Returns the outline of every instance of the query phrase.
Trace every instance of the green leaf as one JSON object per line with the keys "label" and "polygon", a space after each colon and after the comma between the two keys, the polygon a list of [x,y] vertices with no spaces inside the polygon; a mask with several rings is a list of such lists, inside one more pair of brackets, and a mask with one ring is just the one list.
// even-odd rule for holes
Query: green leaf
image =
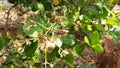
{"label": "green leaf", "polygon": [[1,34],[0,37],[0,50],[2,50],[5,44],[5,41],[3,36]]}
{"label": "green leaf", "polygon": [[7,57],[7,63],[12,63],[18,61],[20,58],[21,57],[20,54],[15,54],[11,55],[8,59]]}
{"label": "green leaf", "polygon": [[84,64],[82,64],[81,63],[80,68],[98,68],[96,66],[92,65]]}
{"label": "green leaf", "polygon": [[50,1],[48,0],[41,0],[41,2],[44,6],[45,10],[48,11],[52,10],[52,5]]}
{"label": "green leaf", "polygon": [[78,55],[84,58],[83,53],[83,49],[84,51],[85,46],[81,44],[77,45],[73,48],[73,53],[76,57]]}
{"label": "green leaf", "polygon": [[37,10],[44,11],[45,9],[44,10],[44,5],[43,4],[36,1],[33,3],[33,9],[34,7],[36,11]]}
{"label": "green leaf", "polygon": [[75,12],[74,16],[73,21],[76,21],[79,17],[79,12]]}
{"label": "green leaf", "polygon": [[55,47],[55,48],[51,53],[47,53],[47,59],[50,60],[57,58],[55,57],[60,58],[60,54],[58,53],[59,49],[59,47]]}
{"label": "green leaf", "polygon": [[12,64],[10,63],[5,65],[4,66],[3,64],[1,68],[14,68],[16,67]]}
{"label": "green leaf", "polygon": [[102,9],[102,18],[105,19],[106,19],[107,15],[108,17],[108,12],[104,6]]}
{"label": "green leaf", "polygon": [[25,48],[24,49],[25,55],[29,57],[33,57],[36,50],[38,46],[38,41],[33,42],[32,40],[30,45],[28,45],[24,44]]}
{"label": "green leaf", "polygon": [[82,22],[83,21],[87,20],[87,16],[84,14],[83,14],[79,16],[79,18]]}
{"label": "green leaf", "polygon": [[104,28],[102,24],[93,24],[92,26],[94,30],[100,31],[104,31]]}
{"label": "green leaf", "polygon": [[91,68],[91,66],[86,64],[82,64],[81,63],[80,68]]}
{"label": "green leaf", "polygon": [[87,29],[90,31],[92,31],[92,25],[87,25]]}
{"label": "green leaf", "polygon": [[31,37],[38,37],[40,31],[41,32],[42,32],[42,28],[41,30],[40,26],[37,25],[33,26],[32,24],[28,23],[23,26],[23,30],[26,34],[27,35]]}
{"label": "green leaf", "polygon": [[92,48],[95,52],[100,54],[103,53],[104,49],[103,49],[102,45],[98,44],[94,45],[91,45]]}
{"label": "green leaf", "polygon": [[68,35],[64,37],[63,36],[62,41],[64,46],[70,46],[75,44],[74,37],[74,35]]}
{"label": "green leaf", "polygon": [[118,24],[119,23],[117,19],[112,18],[112,19],[107,20],[106,24],[113,26]]}
{"label": "green leaf", "polygon": [[117,1],[115,0],[110,0],[110,5],[111,5],[115,2]]}
{"label": "green leaf", "polygon": [[24,34],[23,28],[20,28],[16,31],[20,34]]}
{"label": "green leaf", "polygon": [[87,36],[84,36],[84,40],[86,44],[87,43],[89,45],[90,45],[89,38],[88,40]]}
{"label": "green leaf", "polygon": [[68,68],[73,68],[73,62],[74,58],[72,54],[69,54],[64,57],[64,58],[68,66]]}
{"label": "green leaf", "polygon": [[94,45],[99,43],[99,33],[96,31],[95,30],[92,34],[91,38],[92,42],[91,44]]}
{"label": "green leaf", "polygon": [[89,11],[94,15],[98,15],[99,12],[98,11],[96,7],[94,6],[89,6],[88,8],[88,12]]}

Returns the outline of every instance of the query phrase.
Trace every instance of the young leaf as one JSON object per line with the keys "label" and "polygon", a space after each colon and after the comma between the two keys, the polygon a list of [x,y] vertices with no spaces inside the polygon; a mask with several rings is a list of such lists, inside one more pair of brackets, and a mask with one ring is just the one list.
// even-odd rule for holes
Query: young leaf
{"label": "young leaf", "polygon": [[94,31],[91,37],[92,43],[90,44],[94,45],[99,43],[99,33],[96,31]]}
{"label": "young leaf", "polygon": [[92,25],[87,25],[87,29],[90,31],[92,31]]}
{"label": "young leaf", "polygon": [[87,36],[84,36],[84,41],[89,45],[90,45],[89,38],[88,40]]}
{"label": "young leaf", "polygon": [[104,49],[103,49],[102,45],[98,44],[90,46],[92,47],[92,48],[95,52],[100,54],[103,53]]}
{"label": "young leaf", "polygon": [[112,26],[119,24],[117,23],[119,23],[118,20],[117,20],[113,18],[111,19],[110,19],[105,23]]}

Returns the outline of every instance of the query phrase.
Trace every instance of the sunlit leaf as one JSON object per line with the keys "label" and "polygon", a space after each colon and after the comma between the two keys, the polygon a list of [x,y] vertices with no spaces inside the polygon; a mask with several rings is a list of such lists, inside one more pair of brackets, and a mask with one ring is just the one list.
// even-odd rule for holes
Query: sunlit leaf
{"label": "sunlit leaf", "polygon": [[112,18],[112,19],[107,20],[106,24],[113,26],[118,24],[119,23],[117,19]]}
{"label": "sunlit leaf", "polygon": [[110,0],[110,5],[111,5],[117,0]]}
{"label": "sunlit leaf", "polygon": [[96,31],[95,30],[92,34],[91,38],[92,42],[91,44],[94,45],[94,44],[98,44],[99,42],[99,33]]}
{"label": "sunlit leaf", "polygon": [[103,53],[104,49],[103,49],[102,45],[98,44],[94,45],[91,45],[92,48],[95,52],[100,54]]}
{"label": "sunlit leaf", "polygon": [[87,25],[87,29],[90,31],[92,31],[92,25]]}
{"label": "sunlit leaf", "polygon": [[87,36],[84,36],[84,41],[89,45],[90,45],[89,38],[88,40]]}

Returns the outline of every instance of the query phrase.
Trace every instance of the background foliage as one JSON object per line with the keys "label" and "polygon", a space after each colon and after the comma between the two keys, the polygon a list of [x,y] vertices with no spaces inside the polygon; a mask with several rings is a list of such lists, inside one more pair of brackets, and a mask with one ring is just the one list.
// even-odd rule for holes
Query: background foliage
{"label": "background foliage", "polygon": [[[85,58],[85,56],[83,52],[84,49],[88,47],[92,49],[95,53],[101,54],[104,50],[102,46],[103,37],[101,37],[105,34],[112,35],[115,40],[119,42],[118,34],[117,36],[119,29],[118,30],[119,22],[119,11],[117,10],[112,10],[115,4],[119,5],[120,4],[119,0],[68,0],[19,0],[9,0],[9,2],[13,3],[18,6],[18,5],[22,5],[21,6],[29,9],[30,7],[30,11],[32,11],[37,14],[35,14],[30,16],[30,20],[28,22],[24,23],[23,22],[23,27],[18,30],[19,34],[15,37],[8,38],[10,37],[8,35],[7,38],[9,40],[6,46],[5,44],[6,43],[4,40],[4,35],[0,34],[0,47],[1,51],[5,46],[9,49],[9,54],[10,54],[6,61],[2,66],[2,68],[26,68],[24,67],[31,68],[38,68],[42,67],[49,68],[53,66],[54,68],[58,68],[65,67],[61,64],[66,64],[68,68],[73,68],[74,66],[74,58],[79,56],[80,57]],[[94,66],[84,65],[80,65],[80,68],[94,68]]]}

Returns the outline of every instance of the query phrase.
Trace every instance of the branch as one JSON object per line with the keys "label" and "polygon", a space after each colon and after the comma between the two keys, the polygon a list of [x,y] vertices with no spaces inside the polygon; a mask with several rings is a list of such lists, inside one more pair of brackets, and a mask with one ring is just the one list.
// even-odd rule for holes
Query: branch
{"label": "branch", "polygon": [[5,42],[5,48],[4,46],[6,54],[7,54],[8,56],[9,52],[7,49],[7,42],[8,44],[7,37],[7,28],[9,27],[7,27],[9,19],[9,17],[11,9],[15,7],[16,6],[18,5],[16,4],[15,4],[8,10],[7,14],[7,18],[6,19],[4,32],[3,34]]}

